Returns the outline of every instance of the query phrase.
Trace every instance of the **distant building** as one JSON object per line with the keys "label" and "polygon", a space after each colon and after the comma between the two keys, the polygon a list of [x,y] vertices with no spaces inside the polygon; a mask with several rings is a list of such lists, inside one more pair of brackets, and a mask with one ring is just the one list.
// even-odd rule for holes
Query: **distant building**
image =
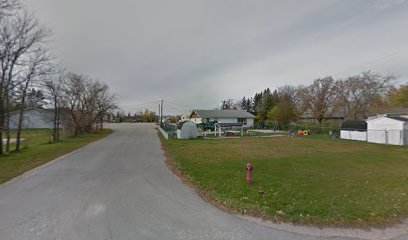
{"label": "distant building", "polygon": [[[46,128],[50,129],[53,128],[54,114],[54,109],[46,109],[36,108],[34,109],[29,109],[24,111],[22,125],[22,129],[42,129]],[[10,129],[17,129],[19,120],[20,112],[16,111],[10,114]],[[61,114],[61,121],[60,126],[63,127],[64,122],[71,121],[69,114],[64,111]]]}
{"label": "distant building", "polygon": [[402,145],[408,145],[408,115],[399,115],[386,114],[382,115],[378,115],[377,117],[372,117],[367,120],[367,141],[369,142],[385,144]]}
{"label": "distant building", "polygon": [[251,128],[254,126],[254,122],[255,116],[243,110],[193,110],[189,115],[188,120],[193,122],[197,124],[210,122],[215,121],[221,124],[242,124],[243,127],[247,128]]}
{"label": "distant building", "polygon": [[383,110],[371,113],[368,115],[368,119],[375,118],[376,118],[379,116],[387,115],[390,116],[403,116],[408,117],[408,108],[389,108],[387,109],[383,109]]}
{"label": "distant building", "polygon": [[180,116],[180,118],[179,122],[183,122],[187,120],[189,120],[191,113],[192,112],[185,114],[184,114]]}
{"label": "distant building", "polygon": [[402,145],[408,145],[408,113],[407,109],[390,109],[382,111],[375,115],[371,114],[366,121],[347,121],[343,123],[340,133],[340,138],[345,139],[364,141],[381,144]]}
{"label": "distant building", "polygon": [[114,115],[111,113],[107,113],[103,115],[103,121],[106,122],[111,123],[113,120]]}

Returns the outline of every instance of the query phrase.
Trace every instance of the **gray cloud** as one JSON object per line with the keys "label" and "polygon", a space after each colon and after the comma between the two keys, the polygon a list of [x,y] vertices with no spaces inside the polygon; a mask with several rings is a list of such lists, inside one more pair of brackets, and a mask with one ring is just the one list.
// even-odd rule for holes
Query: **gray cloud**
{"label": "gray cloud", "polygon": [[37,13],[40,19],[52,27],[55,32],[53,47],[67,68],[73,71],[90,75],[110,84],[112,88],[118,95],[123,108],[130,111],[140,110],[145,107],[154,108],[153,104],[142,104],[151,100],[165,98],[173,103],[167,107],[170,113],[183,112],[191,108],[213,108],[224,98],[240,98],[245,95],[249,96],[267,87],[273,88],[285,84],[306,84],[323,75],[342,77],[369,69],[386,73],[397,73],[404,79],[408,73],[406,66],[408,56],[406,40],[408,36],[408,2],[401,0],[379,1],[369,0],[348,1],[338,0],[286,1],[257,1],[231,0],[227,1],[153,0],[140,1],[128,0],[115,1],[103,0],[25,0],[29,8]]}

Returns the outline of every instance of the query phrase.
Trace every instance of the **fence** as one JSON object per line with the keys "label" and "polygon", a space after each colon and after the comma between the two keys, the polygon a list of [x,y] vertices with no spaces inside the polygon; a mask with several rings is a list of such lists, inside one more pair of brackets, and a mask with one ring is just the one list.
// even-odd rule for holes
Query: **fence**
{"label": "fence", "polygon": [[402,131],[404,130],[388,130],[384,129],[384,130],[369,129],[367,130],[340,130],[340,138],[343,139],[362,141],[367,141],[367,142],[383,144],[398,145],[408,145],[408,130]]}
{"label": "fence", "polygon": [[382,130],[372,129],[342,129],[339,127],[322,126],[306,125],[292,125],[291,129],[296,131],[299,130],[310,130],[314,133],[329,134],[335,137],[339,137],[342,139],[354,140],[359,141],[365,141],[374,143],[396,145],[408,145],[408,130],[390,130],[386,129]]}
{"label": "fence", "polygon": [[162,126],[161,126],[163,130],[169,133],[172,132],[176,131],[176,129],[177,129],[175,125],[167,123],[162,123]]}
{"label": "fence", "polygon": [[169,136],[169,135],[174,137],[174,135],[177,130],[177,128],[175,124],[163,123],[162,122],[162,126],[159,128],[163,136],[168,140]]}
{"label": "fence", "polygon": [[343,139],[353,140],[360,141],[367,141],[367,131],[363,131],[345,130],[340,130],[340,138]]}
{"label": "fence", "polygon": [[165,139],[168,140],[169,136],[167,132],[160,127],[159,126],[159,130]]}

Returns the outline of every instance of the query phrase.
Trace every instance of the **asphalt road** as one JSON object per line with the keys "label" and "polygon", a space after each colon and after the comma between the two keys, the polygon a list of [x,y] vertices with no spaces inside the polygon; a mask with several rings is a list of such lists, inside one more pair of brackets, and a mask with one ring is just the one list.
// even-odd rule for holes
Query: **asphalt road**
{"label": "asphalt road", "polygon": [[[110,126],[116,130],[112,135],[65,156],[0,186],[0,240],[45,240],[58,239],[81,240],[97,240],[116,239],[120,240],[149,239],[281,239],[289,240],[310,239],[352,239],[341,232],[322,231],[317,229],[304,228],[301,232],[296,226],[293,233],[290,228],[275,226],[264,226],[221,211],[205,202],[168,170],[164,163],[164,157],[160,147],[160,143],[153,125],[143,124],[120,124]],[[408,239],[406,236],[400,235],[395,239]]]}

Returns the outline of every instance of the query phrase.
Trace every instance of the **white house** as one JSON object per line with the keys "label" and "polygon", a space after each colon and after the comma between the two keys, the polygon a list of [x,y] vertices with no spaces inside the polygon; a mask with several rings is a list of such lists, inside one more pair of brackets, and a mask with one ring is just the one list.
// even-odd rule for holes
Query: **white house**
{"label": "white house", "polygon": [[408,145],[408,116],[402,115],[380,115],[380,116],[369,118],[367,121],[367,141],[369,142],[386,144],[401,145]]}
{"label": "white house", "polygon": [[179,122],[183,122],[189,120],[189,118],[191,113],[186,113],[188,114],[184,114],[180,116],[180,118]]}
{"label": "white house", "polygon": [[340,134],[340,138],[343,139],[361,141],[367,141],[367,122],[365,121],[344,121],[341,127]]}
{"label": "white house", "polygon": [[[36,108],[32,109],[27,109],[23,114],[22,129],[43,129],[47,128],[50,129],[54,127],[54,109],[47,109]],[[60,118],[60,128],[72,126],[72,119],[70,115],[66,110],[62,110]],[[10,129],[17,129],[19,120],[20,113],[19,111],[15,111],[10,114]]]}
{"label": "white house", "polygon": [[242,124],[242,126],[246,128],[250,128],[254,126],[254,122],[255,116],[243,110],[193,110],[190,115],[188,120],[193,122],[197,124],[210,122],[211,121],[216,121],[221,124]]}

